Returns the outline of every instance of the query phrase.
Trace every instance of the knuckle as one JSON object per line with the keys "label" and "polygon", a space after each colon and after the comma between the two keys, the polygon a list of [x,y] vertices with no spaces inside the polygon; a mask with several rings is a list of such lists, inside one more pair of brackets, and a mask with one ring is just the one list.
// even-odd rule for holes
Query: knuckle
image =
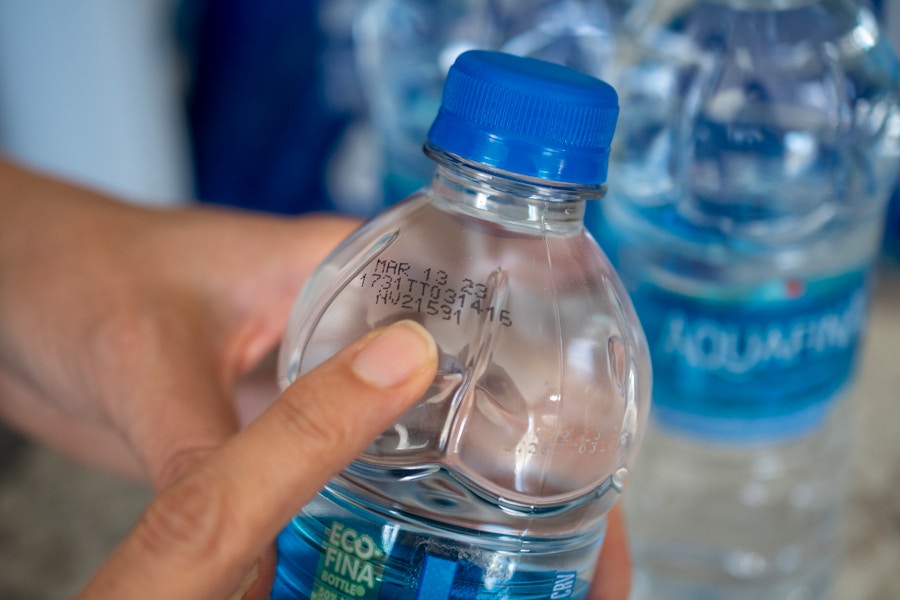
{"label": "knuckle", "polygon": [[299,397],[295,397],[282,404],[282,420],[283,424],[295,439],[324,448],[341,448],[351,442],[351,436],[344,424],[345,419],[336,419],[331,408],[328,395],[310,391]]}
{"label": "knuckle", "polygon": [[181,556],[187,560],[210,560],[222,549],[221,538],[229,513],[227,497],[216,484],[205,477],[192,475],[182,479],[166,490],[150,504],[135,527],[134,535],[139,545],[152,556]]}
{"label": "knuckle", "polygon": [[157,342],[159,325],[153,311],[147,307],[137,303],[125,301],[105,311],[89,333],[95,344],[95,351],[106,354],[111,358],[121,358],[128,355],[122,355],[122,350],[132,350],[136,347],[144,347],[149,343]]}
{"label": "knuckle", "polygon": [[164,487],[176,481],[191,467],[209,456],[216,448],[211,445],[196,445],[192,446],[182,446],[171,450],[161,459],[159,468],[150,474],[152,479],[158,487]]}

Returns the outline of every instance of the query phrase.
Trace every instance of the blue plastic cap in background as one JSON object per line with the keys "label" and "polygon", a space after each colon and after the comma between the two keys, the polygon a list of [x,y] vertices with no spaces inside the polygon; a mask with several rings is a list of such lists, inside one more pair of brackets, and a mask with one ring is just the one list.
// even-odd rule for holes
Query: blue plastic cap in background
{"label": "blue plastic cap in background", "polygon": [[557,182],[598,185],[606,181],[610,147],[619,110],[617,93],[609,84],[586,74],[554,63],[497,52],[474,50],[460,55],[450,70],[445,84],[441,107],[427,137],[430,143],[462,158],[513,173]]}

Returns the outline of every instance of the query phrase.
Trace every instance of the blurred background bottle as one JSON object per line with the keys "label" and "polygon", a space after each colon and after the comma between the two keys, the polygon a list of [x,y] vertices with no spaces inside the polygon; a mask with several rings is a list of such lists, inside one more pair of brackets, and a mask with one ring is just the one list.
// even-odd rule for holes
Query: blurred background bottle
{"label": "blurred background bottle", "polygon": [[895,260],[900,260],[900,189],[895,189],[895,191],[888,208],[884,238],[884,248],[886,255]]}
{"label": "blurred background bottle", "polygon": [[591,222],[629,289],[650,343],[654,369],[652,423],[626,502],[636,565],[635,598],[825,599],[840,556],[840,516],[848,482],[845,469],[853,410],[847,401],[865,327],[871,265],[879,247],[888,197],[894,184],[900,147],[896,60],[871,11],[853,0],[639,0],[626,16],[613,78],[623,107],[611,160],[610,193]]}
{"label": "blurred background bottle", "polygon": [[404,319],[414,319],[432,332],[440,351],[438,375],[426,395],[321,492],[279,536],[279,567],[272,598],[509,599],[586,598],[605,527],[605,516],[620,494],[642,435],[650,392],[650,370],[645,338],[619,278],[583,224],[586,200],[601,198],[618,106],[615,91],[603,82],[557,65],[495,52],[462,53],[449,73],[442,107],[427,136],[426,152],[435,165],[432,184],[378,215],[344,242],[318,269],[297,301],[283,343],[278,374],[284,387],[369,330]]}
{"label": "blurred background bottle", "polygon": [[[886,255],[895,261],[900,261],[900,184],[895,189],[888,208],[884,238],[884,250]],[[882,27],[893,46],[896,52],[900,45],[900,3],[887,0],[871,0]]]}
{"label": "blurred background bottle", "polygon": [[355,27],[355,39],[360,78],[367,101],[382,162],[383,197],[395,201],[408,195],[429,181],[434,164],[422,153],[421,145],[440,105],[442,87],[448,70],[458,56],[468,49],[496,49],[500,35],[499,24],[487,0],[372,0],[363,7]]}
{"label": "blurred background bottle", "polygon": [[468,49],[490,49],[551,61],[600,77],[605,76],[605,67],[610,64],[614,48],[614,25],[628,0],[372,0],[363,7],[356,23],[354,39],[358,68],[380,157],[384,200],[403,197],[429,182],[433,164],[421,153],[421,142],[438,110],[442,86],[448,70],[457,56]]}

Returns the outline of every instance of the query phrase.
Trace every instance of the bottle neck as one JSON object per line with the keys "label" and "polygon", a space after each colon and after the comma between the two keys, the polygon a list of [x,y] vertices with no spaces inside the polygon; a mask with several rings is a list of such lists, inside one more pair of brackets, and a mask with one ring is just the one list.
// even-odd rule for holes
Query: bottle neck
{"label": "bottle neck", "polygon": [[606,192],[606,186],[562,183],[522,176],[499,170],[452,155],[429,143],[425,147],[425,153],[437,164],[431,184],[434,202],[444,208],[500,224],[509,229],[545,234],[565,235],[581,232],[584,227],[585,201],[602,198]]}

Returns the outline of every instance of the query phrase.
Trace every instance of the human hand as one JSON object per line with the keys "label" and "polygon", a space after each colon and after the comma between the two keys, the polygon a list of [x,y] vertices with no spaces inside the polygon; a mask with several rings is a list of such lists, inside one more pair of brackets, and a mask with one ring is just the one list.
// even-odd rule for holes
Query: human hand
{"label": "human hand", "polygon": [[[87,190],[43,178],[0,161],[0,331],[0,417],[57,449],[97,465],[149,479],[161,495],[142,523],[155,518],[196,536],[190,514],[167,509],[187,483],[208,477],[207,456],[215,468],[229,470],[213,452],[235,434],[242,420],[233,398],[240,384],[277,343],[300,285],[331,248],[357,225],[353,221],[331,218],[277,219],[209,209],[158,211],[124,205]],[[621,600],[627,597],[628,561],[621,524],[614,510],[590,600]],[[205,569],[186,560],[172,577],[186,586],[231,585],[238,575],[224,561]],[[87,593],[103,593],[104,586],[136,569],[133,540],[115,555]],[[257,558],[259,537],[239,528],[236,539],[217,538],[222,545],[234,545],[248,566]],[[272,514],[287,522],[293,512],[284,509],[284,501],[268,495],[235,511],[247,508],[250,523],[264,502],[276,502]],[[272,551],[260,561],[258,583],[246,597],[263,597],[271,579]],[[163,556],[159,565],[134,576],[137,582],[174,566]],[[330,464],[313,473],[323,482],[334,465]],[[157,597],[183,597],[156,593],[161,581],[145,587]],[[220,483],[226,487],[238,479],[222,474]],[[291,499],[302,504],[304,497],[293,489]],[[223,449],[227,457],[244,452]]]}
{"label": "human hand", "polygon": [[[312,270],[358,223],[348,219],[324,218],[282,219],[211,209],[150,210],[120,203],[88,190],[45,178],[0,160],[0,365],[0,417],[32,437],[86,462],[147,479],[159,490],[169,486],[191,464],[233,436],[242,420],[233,398],[241,382],[275,347],[284,329],[293,299]],[[277,394],[273,372],[266,380],[271,382],[270,402]]]}
{"label": "human hand", "polygon": [[[134,529],[78,598],[86,600],[159,598],[193,600],[232,598],[266,598],[273,579],[274,557],[270,543],[286,523],[334,475],[424,392],[437,369],[437,350],[431,337],[418,325],[407,321],[370,333],[294,383],[264,414],[210,455],[194,464],[176,481],[156,497]],[[622,560],[627,568],[627,555],[619,552],[623,540],[620,520],[613,515],[603,554],[598,565],[598,583],[589,600],[626,600],[628,587],[622,587]]]}
{"label": "human hand", "polygon": [[629,598],[631,588],[632,570],[625,520],[618,502],[608,515],[607,524],[607,530],[600,556],[597,563],[591,589],[589,593],[589,600],[625,600]]}
{"label": "human hand", "polygon": [[193,464],[181,477],[156,497],[134,529],[81,595],[83,600],[161,598],[169,600],[219,600],[226,597],[265,598],[273,577],[270,545],[279,531],[320,488],[421,395],[434,378],[438,355],[432,338],[419,325],[405,321],[367,335],[295,382],[266,412],[213,453]]}

